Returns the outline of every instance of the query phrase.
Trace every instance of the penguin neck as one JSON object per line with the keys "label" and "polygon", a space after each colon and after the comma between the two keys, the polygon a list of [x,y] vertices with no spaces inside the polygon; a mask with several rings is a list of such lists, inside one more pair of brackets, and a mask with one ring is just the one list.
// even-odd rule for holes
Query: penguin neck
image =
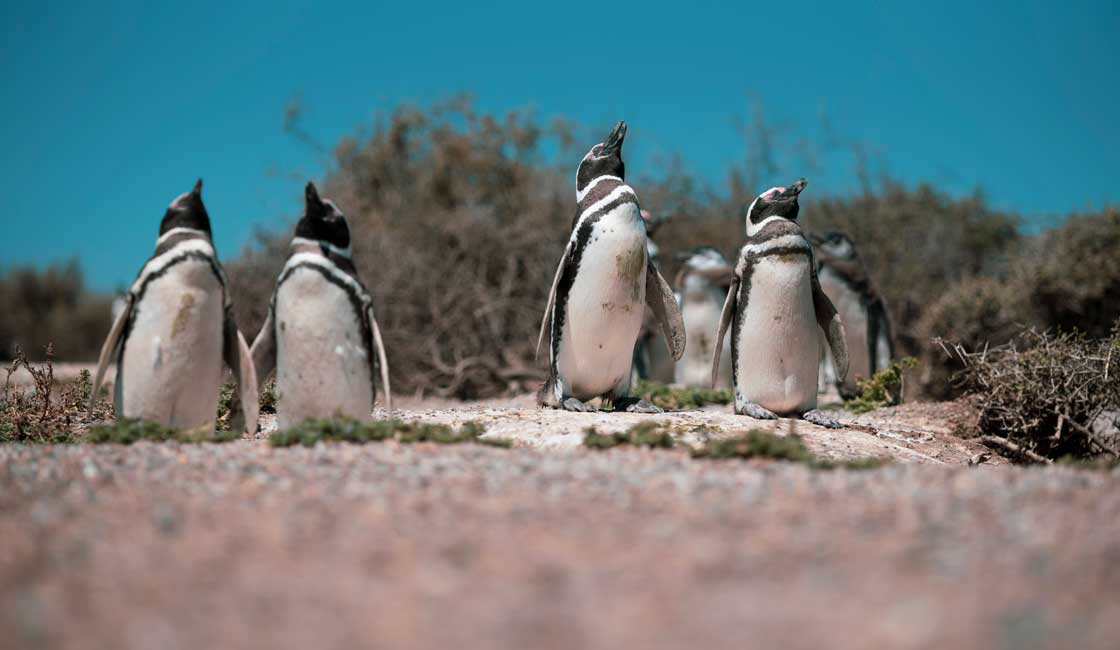
{"label": "penguin neck", "polygon": [[582,201],[591,191],[598,184],[606,180],[613,180],[624,184],[624,180],[620,177],[616,175],[605,174],[595,177],[582,188],[577,188],[577,203]]}
{"label": "penguin neck", "polygon": [[318,253],[326,256],[329,253],[348,260],[352,257],[351,247],[341,248],[324,241],[306,238],[297,236],[292,239],[291,246],[291,250],[292,254],[303,253]]}

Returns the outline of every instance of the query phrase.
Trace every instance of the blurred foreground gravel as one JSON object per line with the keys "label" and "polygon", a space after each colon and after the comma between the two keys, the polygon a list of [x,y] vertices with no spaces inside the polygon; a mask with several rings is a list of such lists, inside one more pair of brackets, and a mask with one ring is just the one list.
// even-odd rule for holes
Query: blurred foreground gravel
{"label": "blurred foreground gravel", "polygon": [[854,648],[1115,648],[1120,646],[1120,473],[1071,469],[896,464],[871,472],[822,472],[766,461],[693,461],[682,452],[621,449],[603,452],[389,444],[273,449],[261,440],[220,445],[138,444],[134,446],[0,447],[0,636],[3,647],[158,648],[310,647],[477,648],[845,647]]}

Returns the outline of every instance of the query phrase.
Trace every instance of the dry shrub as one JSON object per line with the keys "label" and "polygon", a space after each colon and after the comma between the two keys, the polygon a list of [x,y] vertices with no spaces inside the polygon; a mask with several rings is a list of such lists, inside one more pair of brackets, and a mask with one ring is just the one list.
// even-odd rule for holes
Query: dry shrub
{"label": "dry shrub", "polygon": [[[561,170],[547,161],[542,151],[564,145],[566,131],[560,125],[548,132],[534,125],[529,115],[514,112],[502,119],[477,114],[465,103],[457,102],[426,113],[402,108],[378,123],[371,136],[361,142],[347,138],[336,148],[336,168],[325,180],[324,195],[333,198],[349,216],[358,271],[371,292],[389,356],[394,389],[473,399],[532,388],[543,378],[543,368],[533,362],[535,338],[555,268],[569,232],[574,208],[573,170]],[[285,257],[289,231],[261,237],[262,244],[228,266],[240,324],[254,334],[263,320],[273,283]]]}
{"label": "dry shrub", "polygon": [[[47,443],[74,442],[76,433],[87,423],[86,410],[92,389],[90,373],[86,370],[81,371],[77,380],[60,387],[56,386],[53,369],[54,347],[48,343],[45,349],[45,363],[39,366],[30,363],[20,348],[15,349],[13,362],[7,367],[3,393],[0,397],[0,442]],[[35,385],[34,390],[29,392],[11,383],[11,375],[21,368],[25,369],[31,376]],[[100,399],[95,405],[93,421],[112,417],[112,407]]]}
{"label": "dry shrub", "polygon": [[1120,321],[1107,339],[1090,339],[1079,333],[1055,334],[1028,329],[1006,345],[972,352],[959,345],[948,351],[965,366],[960,378],[979,410],[978,429],[985,441],[1021,457],[1041,461],[1069,456],[1081,458],[1105,453],[1117,457],[1115,445],[1092,430],[1093,424],[1102,413],[1120,408]]}
{"label": "dry shrub", "polygon": [[39,355],[50,342],[57,357],[70,361],[95,360],[102,341],[111,324],[111,296],[90,292],[85,285],[83,275],[76,259],[65,263],[51,265],[44,269],[22,266],[0,271],[0,359],[12,359],[16,347],[32,352],[33,359],[43,359]]}

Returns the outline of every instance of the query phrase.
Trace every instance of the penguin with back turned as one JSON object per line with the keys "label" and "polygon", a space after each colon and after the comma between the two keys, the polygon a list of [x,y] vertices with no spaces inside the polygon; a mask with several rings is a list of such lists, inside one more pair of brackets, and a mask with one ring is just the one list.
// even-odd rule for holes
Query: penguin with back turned
{"label": "penguin with back turned", "polygon": [[297,225],[291,244],[291,253],[278,278],[266,320],[251,348],[258,376],[263,379],[276,370],[277,424],[283,430],[309,418],[341,415],[360,420],[370,420],[376,395],[375,377],[380,376],[388,411],[392,409],[388,364],[378,322],[374,316],[372,301],[352,262],[350,231],[344,215],[332,201],[322,199],[312,182],[305,187],[305,211]]}
{"label": "penguin with back turned", "polygon": [[625,169],[621,152],[626,133],[626,123],[619,121],[605,141],[596,145],[582,158],[577,171],[577,208],[569,240],[556,271],[538,338],[538,356],[548,333],[549,349],[549,377],[538,394],[538,405],[577,411],[595,410],[587,401],[600,396],[618,410],[641,412],[660,412],[656,406],[629,396],[634,347],[642,324],[645,303],[650,305],[674,359],[682,357],[685,341],[683,321],[671,289],[649,260],[646,229],[634,190],[625,183]]}
{"label": "penguin with back turned", "polygon": [[245,431],[256,431],[258,409],[257,380],[247,345],[234,320],[226,277],[213,249],[210,219],[201,197],[201,178],[190,192],[178,196],[167,209],[160,225],[155,251],[142,268],[129,291],[101,351],[90,400],[91,412],[108,364],[114,360],[118,364],[113,396],[118,417],[137,418],[197,434],[214,432],[223,360],[233,371],[237,383],[234,410],[243,414]]}
{"label": "penguin with back turned", "polygon": [[846,376],[848,359],[843,327],[835,308],[821,288],[817,275],[813,249],[796,222],[799,211],[798,197],[808,182],[803,178],[788,187],[774,187],[758,196],[748,208],[746,218],[747,241],[741,250],[736,269],[736,276],[728,293],[720,320],[712,371],[712,383],[716,383],[723,338],[729,325],[732,329],[731,352],[736,413],[762,419],[773,419],[781,415],[797,415],[814,424],[835,428],[840,424],[816,409],[818,373],[820,358],[819,337],[822,330],[834,357],[838,377]]}
{"label": "penguin with back turned", "polygon": [[[678,274],[675,282],[687,335],[686,353],[675,368],[674,383],[692,387],[706,386],[710,380],[710,367],[723,304],[726,300],[727,293],[736,276],[734,268],[720,252],[713,248],[705,246],[696,249],[686,255],[684,264]],[[730,341],[724,340],[715,388],[723,389],[730,388],[732,383]]]}

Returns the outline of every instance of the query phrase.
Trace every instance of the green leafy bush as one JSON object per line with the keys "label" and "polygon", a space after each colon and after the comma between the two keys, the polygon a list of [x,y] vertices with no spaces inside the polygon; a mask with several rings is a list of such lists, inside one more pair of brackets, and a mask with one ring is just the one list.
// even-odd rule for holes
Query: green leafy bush
{"label": "green leafy bush", "polygon": [[905,387],[904,383],[906,372],[918,366],[917,360],[909,356],[899,360],[892,360],[888,366],[876,372],[872,378],[858,381],[858,388],[860,392],[858,396],[845,402],[844,408],[858,414],[868,412],[884,407],[896,405],[902,402]]}
{"label": "green leafy bush", "polygon": [[729,404],[734,400],[731,389],[711,389],[699,387],[671,387],[660,383],[642,380],[634,387],[633,394],[654,404],[664,409],[672,410],[695,409],[708,404]]}

